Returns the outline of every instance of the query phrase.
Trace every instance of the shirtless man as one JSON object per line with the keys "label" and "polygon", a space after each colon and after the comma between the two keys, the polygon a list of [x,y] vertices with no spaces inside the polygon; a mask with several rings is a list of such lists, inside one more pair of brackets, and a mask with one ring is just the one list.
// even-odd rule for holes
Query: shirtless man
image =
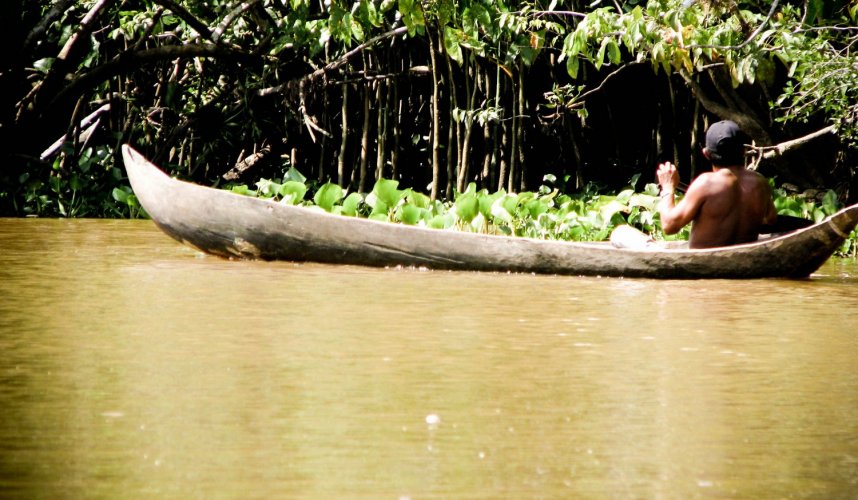
{"label": "shirtless man", "polygon": [[659,165],[657,175],[661,190],[661,199],[658,206],[663,230],[666,234],[673,234],[692,221],[689,248],[703,248],[729,245],[756,241],[762,226],[775,223],[777,216],[770,187],[766,179],[756,172],[745,169],[743,155],[747,137],[734,122],[725,120],[711,125],[707,132],[704,156],[712,162],[713,171],[701,174],[691,184],[680,202],[675,204],[674,193],[679,181],[679,175],[674,165],[668,162]]}

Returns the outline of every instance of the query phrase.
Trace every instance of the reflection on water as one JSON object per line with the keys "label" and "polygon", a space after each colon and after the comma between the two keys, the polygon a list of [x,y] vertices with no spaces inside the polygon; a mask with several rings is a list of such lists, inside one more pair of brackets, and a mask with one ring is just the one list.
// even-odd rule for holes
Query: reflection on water
{"label": "reflection on water", "polygon": [[849,497],[858,489],[858,264],[832,260],[808,281],[665,281],[443,272],[230,261],[203,256],[170,240],[146,221],[0,220],[0,492],[27,497],[308,497],[680,498],[693,497]]}

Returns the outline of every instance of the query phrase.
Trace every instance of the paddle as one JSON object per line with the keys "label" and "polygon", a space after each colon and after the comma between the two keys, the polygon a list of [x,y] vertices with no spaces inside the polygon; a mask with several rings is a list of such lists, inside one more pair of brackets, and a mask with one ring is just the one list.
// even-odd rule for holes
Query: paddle
{"label": "paddle", "polygon": [[763,226],[759,229],[761,234],[783,233],[789,232],[808,227],[815,223],[811,220],[793,216],[779,214],[775,223]]}

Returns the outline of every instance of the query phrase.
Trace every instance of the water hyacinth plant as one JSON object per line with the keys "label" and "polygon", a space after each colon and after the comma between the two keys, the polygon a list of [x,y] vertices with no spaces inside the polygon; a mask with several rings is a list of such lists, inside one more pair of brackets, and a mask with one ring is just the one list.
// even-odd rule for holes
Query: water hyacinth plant
{"label": "water hyacinth plant", "polygon": [[[689,233],[688,225],[675,235],[666,235],[662,232],[658,210],[658,185],[648,182],[639,192],[636,188],[640,175],[633,176],[627,188],[616,194],[607,194],[594,183],[575,193],[563,193],[556,186],[556,178],[551,175],[546,176],[541,187],[533,192],[512,193],[502,190],[491,193],[485,189],[478,190],[473,182],[450,201],[432,200],[427,195],[411,189],[399,189],[397,180],[379,179],[369,193],[348,192],[339,185],[330,182],[315,185],[292,167],[282,179],[262,179],[256,183],[256,190],[244,185],[229,185],[224,188],[233,192],[345,216],[362,217],[380,221],[413,225],[436,229],[465,231],[542,239],[576,241],[605,241],[617,225],[628,224],[660,240],[687,240]],[[776,207],[780,214],[820,221],[840,209],[841,205],[835,192],[829,190],[819,199],[788,193],[783,189],[773,189]],[[853,232],[836,255],[858,256],[858,233]]]}

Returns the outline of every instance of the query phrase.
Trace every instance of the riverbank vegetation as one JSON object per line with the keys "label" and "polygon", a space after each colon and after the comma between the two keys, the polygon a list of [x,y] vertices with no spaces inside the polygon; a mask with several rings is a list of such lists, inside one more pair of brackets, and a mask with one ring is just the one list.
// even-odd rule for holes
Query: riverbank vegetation
{"label": "riverbank vegetation", "polygon": [[[58,0],[11,3],[1,20],[6,59],[1,63],[0,138],[4,160],[0,175],[0,215],[131,217],[138,214],[118,156],[118,145],[130,143],[173,174],[202,184],[253,184],[258,178],[283,179],[300,170],[316,185],[336,185],[345,193],[374,193],[373,187],[392,182],[426,206],[474,206],[469,197],[480,198],[480,208],[466,224],[491,216],[501,231],[576,232],[586,222],[566,220],[575,203],[597,199],[629,204],[644,201],[658,161],[674,161],[686,181],[707,167],[699,144],[708,123],[725,118],[736,120],[755,140],[753,166],[793,198],[820,205],[813,193],[832,191],[840,204],[858,201],[858,72],[854,51],[858,35],[858,5],[854,1],[576,0],[502,3],[492,0],[359,0],[351,2],[308,0]],[[513,200],[532,218],[505,224],[489,211],[498,199],[505,208]],[[652,210],[613,212],[645,225]],[[629,194],[629,178],[637,178],[642,191]],[[548,198],[560,212],[539,213]],[[401,208],[405,220],[425,212]]]}

